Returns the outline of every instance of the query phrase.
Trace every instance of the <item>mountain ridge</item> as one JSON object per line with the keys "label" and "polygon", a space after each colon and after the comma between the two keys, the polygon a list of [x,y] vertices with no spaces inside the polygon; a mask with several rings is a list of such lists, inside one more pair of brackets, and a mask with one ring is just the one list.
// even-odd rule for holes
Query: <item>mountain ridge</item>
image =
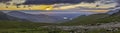
{"label": "mountain ridge", "polygon": [[21,19],[25,19],[32,22],[37,22],[50,23],[57,23],[64,20],[58,19],[59,17],[50,16],[43,14],[29,14],[22,12],[17,11],[14,11],[6,13],[11,16],[16,17]]}
{"label": "mountain ridge", "polygon": [[17,17],[10,16],[5,13],[1,11],[0,12],[0,20],[3,21],[1,20],[12,21],[28,21],[24,19],[15,18]]}

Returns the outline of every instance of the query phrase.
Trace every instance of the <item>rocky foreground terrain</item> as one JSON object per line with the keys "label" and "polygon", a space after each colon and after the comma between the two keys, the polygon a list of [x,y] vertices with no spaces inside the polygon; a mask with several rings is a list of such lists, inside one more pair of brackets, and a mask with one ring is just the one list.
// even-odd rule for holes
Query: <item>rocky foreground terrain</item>
{"label": "rocky foreground terrain", "polygon": [[112,22],[110,23],[106,23],[98,25],[97,24],[92,26],[85,25],[73,26],[41,26],[44,27],[50,28],[48,27],[58,28],[66,30],[77,29],[81,29],[79,28],[86,29],[102,29],[115,28],[120,28],[120,22]]}

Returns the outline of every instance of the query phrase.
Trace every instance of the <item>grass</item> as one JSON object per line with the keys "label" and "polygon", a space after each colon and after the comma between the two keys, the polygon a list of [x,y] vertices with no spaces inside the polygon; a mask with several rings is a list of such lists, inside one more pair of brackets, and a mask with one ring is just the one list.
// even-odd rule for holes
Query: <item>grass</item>
{"label": "grass", "polygon": [[[47,23],[40,23],[30,22],[26,22],[12,21],[0,21],[0,33],[69,33],[63,30],[57,29],[51,29],[40,27],[42,26],[46,26],[53,25],[55,24]],[[52,30],[53,30],[53,31],[52,32]]]}
{"label": "grass", "polygon": [[112,15],[104,14],[96,14],[88,16],[81,16],[77,18],[67,22],[59,24],[62,25],[70,26],[79,25],[84,25],[93,24],[94,25],[98,23],[105,23],[116,22],[120,22],[120,13],[119,12]]}
{"label": "grass", "polygon": [[97,29],[99,30],[94,30],[86,31],[86,33],[120,33],[120,30],[116,31],[108,31],[105,29]]}
{"label": "grass", "polygon": [[25,22],[13,21],[0,21],[0,29],[6,28],[4,29],[15,28],[33,28],[43,26],[49,25],[53,25],[54,24],[46,23],[39,23],[35,22],[37,23],[31,22]]}
{"label": "grass", "polygon": [[49,29],[45,28],[34,28],[30,29],[24,28],[18,28],[20,29],[16,28],[18,29],[4,29],[0,30],[0,33],[55,33],[53,32],[58,33],[69,33],[67,31],[61,30],[55,30],[53,31]]}
{"label": "grass", "polygon": [[97,19],[102,18],[108,16],[107,14],[93,14],[95,15],[85,16],[81,16],[77,18],[72,20],[65,23],[61,23],[61,25],[66,25],[68,26],[71,25],[69,26],[74,25],[82,25],[91,24],[95,24],[99,22],[95,22]]}
{"label": "grass", "polygon": [[36,30],[38,29],[2,29],[0,32],[3,33],[1,32],[13,33],[23,33],[30,32],[28,33],[37,32],[35,33],[40,32],[44,33],[44,31],[40,31],[43,29]]}

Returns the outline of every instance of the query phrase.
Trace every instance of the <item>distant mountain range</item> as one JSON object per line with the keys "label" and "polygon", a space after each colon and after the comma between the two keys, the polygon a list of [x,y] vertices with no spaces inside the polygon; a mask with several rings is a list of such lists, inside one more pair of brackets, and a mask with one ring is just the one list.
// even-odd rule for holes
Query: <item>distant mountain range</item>
{"label": "distant mountain range", "polygon": [[55,13],[51,14],[47,15],[49,14],[31,14],[19,11],[11,11],[6,13],[5,11],[5,13],[1,12],[1,17],[0,15],[1,18],[0,19],[3,20],[3,19],[7,20],[20,21],[24,21],[37,22],[50,23],[59,23],[71,20],[81,15],[88,15],[86,14],[78,13],[80,14],[76,13],[64,13],[66,14],[62,13],[64,14],[59,13],[61,14],[57,13],[53,14]]}
{"label": "distant mountain range", "polygon": [[5,14],[7,14],[7,15],[21,19],[23,19],[33,22],[38,22],[51,23],[57,23],[65,21],[63,17],[55,16],[51,16],[43,14],[29,14],[22,12],[16,11],[12,11]]}
{"label": "distant mountain range", "polygon": [[1,12],[0,13],[0,20],[8,20],[7,15],[5,13]]}
{"label": "distant mountain range", "polygon": [[26,21],[28,20],[21,19],[11,16],[7,15],[7,14],[0,11],[0,20],[4,20],[9,21],[9,20],[14,21]]}

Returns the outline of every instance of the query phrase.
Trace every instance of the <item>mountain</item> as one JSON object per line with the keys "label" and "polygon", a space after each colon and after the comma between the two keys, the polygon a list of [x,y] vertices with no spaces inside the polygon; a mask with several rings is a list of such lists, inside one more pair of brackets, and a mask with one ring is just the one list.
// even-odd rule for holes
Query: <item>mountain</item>
{"label": "mountain", "polygon": [[115,9],[117,10],[112,10],[115,12],[106,17],[102,19],[100,19],[96,22],[120,22],[120,9]]}
{"label": "mountain", "polygon": [[62,20],[58,18],[60,17],[49,16],[44,14],[28,14],[23,12],[17,11],[10,11],[12,12],[8,12],[7,15],[21,19],[23,19],[28,20],[32,22],[38,22],[51,23],[57,23],[61,21],[63,21],[63,18]]}
{"label": "mountain", "polygon": [[0,13],[0,20],[8,20],[7,15],[5,13],[1,12]]}
{"label": "mountain", "polygon": [[0,12],[0,20],[3,21],[1,20],[11,21],[9,20],[14,21],[26,21],[28,20],[22,19],[21,19],[14,17],[10,16],[5,13],[1,11]]}
{"label": "mountain", "polygon": [[74,19],[65,23],[61,23],[61,25],[83,25],[94,24],[103,23],[116,22],[120,22],[120,9],[116,9],[118,10],[113,10],[109,12],[100,14],[95,14],[87,16],[84,16],[84,15]]}
{"label": "mountain", "polygon": [[16,17],[10,16],[5,13],[1,11],[0,12],[0,29],[4,29],[15,28],[33,28],[42,26],[47,25],[53,25],[49,23],[37,23],[31,22],[25,19],[21,19]]}

